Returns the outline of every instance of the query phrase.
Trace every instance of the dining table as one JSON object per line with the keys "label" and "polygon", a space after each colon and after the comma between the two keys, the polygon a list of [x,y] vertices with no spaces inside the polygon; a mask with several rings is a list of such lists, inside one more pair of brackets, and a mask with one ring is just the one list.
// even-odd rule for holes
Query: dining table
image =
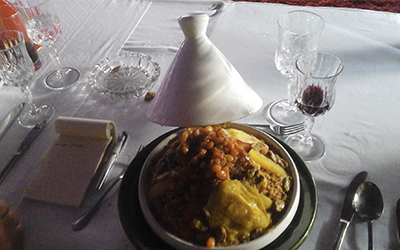
{"label": "dining table", "polygon": [[[158,125],[147,119],[146,113],[151,103],[142,97],[122,100],[102,95],[90,86],[88,76],[97,63],[104,58],[112,58],[122,51],[143,53],[152,57],[159,63],[161,71],[158,81],[151,91],[157,94],[166,72],[185,38],[178,24],[179,17],[196,13],[207,13],[210,17],[206,35],[262,99],[264,106],[256,112],[233,122],[251,124],[266,124],[270,122],[265,115],[268,104],[287,97],[287,78],[276,69],[274,58],[278,40],[277,18],[283,14],[295,10],[304,10],[316,13],[324,19],[325,25],[318,43],[318,50],[334,54],[343,60],[344,69],[336,83],[336,101],[328,113],[317,117],[312,132],[321,137],[326,146],[326,153],[321,159],[304,163],[304,170],[309,176],[302,180],[307,188],[301,192],[312,199],[303,211],[309,215],[305,231],[293,248],[304,249],[331,249],[338,230],[341,211],[347,188],[355,175],[362,171],[368,171],[367,180],[373,182],[380,188],[384,203],[384,211],[381,217],[373,223],[375,249],[398,249],[396,219],[396,204],[400,196],[400,110],[398,106],[400,98],[400,15],[395,13],[345,8],[299,6],[269,3],[230,1],[198,1],[96,0],[55,1],[55,12],[59,17],[62,28],[62,35],[56,43],[62,65],[69,66],[79,69],[81,78],[73,85],[63,90],[51,90],[44,85],[45,75],[56,67],[45,47],[38,50],[43,65],[35,74],[31,86],[35,103],[46,103],[55,107],[55,115],[12,168],[0,186],[0,198],[9,202],[12,209],[17,210],[25,230],[24,249],[154,249],[133,239],[121,222],[119,184],[109,193],[97,212],[85,228],[74,232],[72,225],[101,195],[120,171],[139,167],[132,164],[140,149],[176,127]],[[59,205],[25,198],[25,192],[40,167],[40,162],[58,136],[54,129],[54,121],[58,116],[108,120],[115,122],[118,133],[125,130],[128,135],[127,143],[117,158],[112,171],[103,188],[99,191],[90,186],[81,205],[76,207]],[[4,168],[30,130],[14,122],[0,140],[0,171]],[[342,245],[342,249],[366,249],[368,244],[367,223],[356,214],[349,226]],[[0,120],[4,119],[8,112],[25,100],[19,88],[4,85],[0,90]],[[130,225],[140,231],[142,226],[131,220]]]}

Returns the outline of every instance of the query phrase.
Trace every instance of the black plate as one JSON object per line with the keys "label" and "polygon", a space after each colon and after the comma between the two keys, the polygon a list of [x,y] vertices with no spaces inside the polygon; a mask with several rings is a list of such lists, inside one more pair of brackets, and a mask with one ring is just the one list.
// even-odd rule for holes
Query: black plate
{"label": "black plate", "polygon": [[[144,217],[140,206],[138,194],[138,186],[140,173],[146,159],[150,153],[160,142],[179,129],[176,129],[166,133],[154,140],[140,151],[130,164],[121,183],[118,200],[118,209],[121,222],[126,234],[135,247],[140,250],[167,250],[174,249],[163,241],[151,230]],[[306,165],[296,153],[289,147],[280,141],[280,142],[292,157],[296,165],[300,178],[301,189],[298,209],[293,220],[283,234],[270,244],[261,250],[280,250],[296,249],[303,243],[313,225],[317,209],[317,195],[314,181]]]}

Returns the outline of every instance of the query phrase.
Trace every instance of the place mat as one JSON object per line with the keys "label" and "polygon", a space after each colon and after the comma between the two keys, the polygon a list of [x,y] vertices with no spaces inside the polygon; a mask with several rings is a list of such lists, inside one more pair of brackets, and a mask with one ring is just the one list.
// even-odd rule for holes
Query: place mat
{"label": "place mat", "polygon": [[[119,215],[121,222],[126,234],[132,243],[137,249],[150,250],[166,250],[173,249],[163,241],[151,230],[144,217],[140,206],[138,194],[138,183],[141,170],[147,157],[154,148],[163,140],[180,129],[176,129],[166,133],[154,140],[143,149],[138,154],[132,161],[126,171],[119,190],[118,205]],[[305,164],[297,154],[289,147],[276,138],[281,143],[293,158],[300,176],[301,192],[300,200],[298,210],[293,220],[284,233],[280,236],[272,243],[266,247],[261,250],[280,250],[297,249],[305,240],[314,222],[317,210],[317,196],[315,184],[310,172]]]}

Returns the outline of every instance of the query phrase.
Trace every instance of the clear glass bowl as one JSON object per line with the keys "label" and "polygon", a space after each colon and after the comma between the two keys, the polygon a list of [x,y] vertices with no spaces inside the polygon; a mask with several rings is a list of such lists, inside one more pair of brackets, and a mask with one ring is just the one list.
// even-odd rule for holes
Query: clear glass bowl
{"label": "clear glass bowl", "polygon": [[122,99],[122,100],[134,98],[138,98],[144,95],[154,86],[158,79],[160,74],[160,68],[158,63],[151,57],[145,54],[130,52],[120,52],[116,58],[107,58],[99,62],[90,73],[88,78],[89,84],[95,91],[107,97],[114,99]]}

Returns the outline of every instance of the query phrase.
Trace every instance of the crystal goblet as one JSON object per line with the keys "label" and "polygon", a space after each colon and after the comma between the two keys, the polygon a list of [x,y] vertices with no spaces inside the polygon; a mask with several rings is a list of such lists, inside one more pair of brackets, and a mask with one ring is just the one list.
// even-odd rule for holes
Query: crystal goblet
{"label": "crystal goblet", "polygon": [[288,99],[274,102],[267,107],[267,113],[269,118],[275,123],[281,125],[288,125],[302,122],[304,120],[304,116],[300,113],[294,105],[293,90],[295,85],[296,79],[295,61],[301,54],[315,52],[317,48],[318,39],[324,27],[325,23],[323,19],[318,15],[314,13],[306,11],[291,11],[278,18],[279,43],[275,53],[275,64],[280,73],[289,78],[287,86],[288,94]]}
{"label": "crystal goblet", "polygon": [[55,42],[60,38],[62,29],[61,28],[60,21],[54,10],[53,4],[56,2],[53,0],[16,0],[14,3],[24,18],[26,29],[29,37],[36,44],[42,46],[47,47],[58,66],[57,70],[51,72],[45,77],[45,85],[51,89],[57,89],[55,90],[63,89],[75,83],[80,78],[80,73],[77,69],[70,67],[61,67],[61,64],[58,52],[55,46]]}
{"label": "crystal goblet", "polygon": [[332,108],[335,101],[335,84],[339,76],[343,70],[343,63],[337,56],[327,53],[319,52],[315,53],[301,55],[296,61],[297,77],[297,81],[295,93],[295,104],[300,111],[306,116],[306,128],[304,134],[298,134],[290,136],[286,139],[286,143],[293,148],[301,156],[304,161],[310,161],[318,159],[324,155],[325,151],[325,146],[321,139],[316,136],[311,134],[311,131],[315,121],[315,117],[323,115]]}
{"label": "crystal goblet", "polygon": [[11,5],[7,4],[0,6],[0,30],[4,31],[7,30],[16,30],[20,31],[24,34],[25,44],[27,48],[28,53],[33,61],[35,66],[35,70],[38,70],[41,66],[41,62],[34,44],[30,39],[26,31],[23,19],[21,15],[17,9]]}
{"label": "crystal goblet", "polygon": [[27,51],[23,35],[20,31],[12,30],[0,32],[0,77],[10,85],[18,86],[26,96],[29,108],[22,111],[19,116],[19,123],[23,126],[28,127],[32,127],[41,122],[46,122],[52,118],[54,114],[54,108],[48,105],[37,106],[33,103],[32,96],[29,85],[34,74],[34,65]]}

